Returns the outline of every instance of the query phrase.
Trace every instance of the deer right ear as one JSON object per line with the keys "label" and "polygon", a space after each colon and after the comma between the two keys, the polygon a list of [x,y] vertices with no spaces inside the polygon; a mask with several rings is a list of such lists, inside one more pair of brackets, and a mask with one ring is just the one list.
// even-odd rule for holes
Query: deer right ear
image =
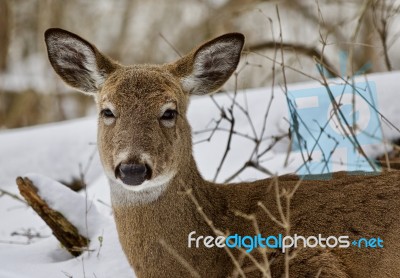
{"label": "deer right ear", "polygon": [[45,31],[45,39],[49,60],[56,73],[69,85],[85,93],[97,93],[102,87],[104,82],[110,73],[111,73],[117,68],[117,64],[112,61],[99,52],[96,47],[80,37],[63,29],[52,28]]}
{"label": "deer right ear", "polygon": [[229,78],[235,70],[239,62],[245,39],[243,34],[237,33],[228,33],[205,43],[173,64],[172,73],[180,78],[183,90],[191,94],[195,94],[200,95],[214,92],[222,86]]}

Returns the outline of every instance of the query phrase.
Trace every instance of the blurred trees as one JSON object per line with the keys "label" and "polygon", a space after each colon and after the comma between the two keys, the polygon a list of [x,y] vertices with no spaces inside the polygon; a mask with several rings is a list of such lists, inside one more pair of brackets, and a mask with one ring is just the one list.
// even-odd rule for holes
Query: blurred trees
{"label": "blurred trees", "polygon": [[6,70],[7,60],[7,54],[9,43],[11,28],[9,25],[11,21],[10,19],[9,2],[7,1],[0,1],[0,55],[0,72],[4,72]]}
{"label": "blurred trees", "polygon": [[[339,75],[350,75],[360,69],[369,72],[388,71],[388,60],[391,69],[400,69],[400,54],[394,51],[399,45],[400,24],[399,17],[399,0],[322,0],[318,1],[310,0],[299,1],[293,0],[274,1],[248,0],[172,0],[164,1],[148,0],[99,0],[95,1],[79,0],[64,1],[60,0],[0,0],[0,127],[14,127],[33,123],[17,120],[18,124],[7,122],[10,117],[5,111],[20,111],[20,108],[12,108],[8,105],[25,105],[14,99],[22,96],[14,95],[15,92],[34,92],[48,95],[46,101],[38,100],[38,114],[51,113],[39,117],[34,123],[66,119],[88,113],[81,111],[78,115],[72,106],[79,105],[80,101],[72,101],[58,95],[69,91],[53,73],[48,62],[43,37],[44,30],[51,27],[60,27],[76,33],[94,43],[102,51],[125,64],[142,63],[161,63],[173,61],[199,43],[224,32],[242,32],[247,36],[246,51],[241,64],[246,67],[241,73],[239,83],[241,87],[269,86],[272,82],[271,69],[274,63],[279,62],[284,58],[285,64],[299,71],[286,71],[286,82],[304,81],[319,75],[315,63],[315,53],[323,54]],[[283,57],[274,49],[280,46],[280,29],[282,29],[282,42],[286,44]],[[283,74],[275,74],[275,85],[283,81]],[[253,46],[263,44],[270,46],[256,49],[257,54],[251,52]],[[277,19],[276,5],[279,10],[281,21]],[[227,89],[232,88],[228,83]]]}

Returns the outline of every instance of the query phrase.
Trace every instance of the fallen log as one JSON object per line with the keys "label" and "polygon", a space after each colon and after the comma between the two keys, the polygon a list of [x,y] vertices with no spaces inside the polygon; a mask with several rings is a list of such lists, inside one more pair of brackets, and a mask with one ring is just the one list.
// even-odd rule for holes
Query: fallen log
{"label": "fallen log", "polygon": [[86,250],[89,243],[89,240],[85,237],[81,235],[76,227],[58,211],[54,210],[39,196],[37,187],[27,178],[18,177],[16,181],[20,192],[27,202],[46,223],[50,228],[55,236],[59,241],[72,255],[76,257],[80,255],[82,251]]}

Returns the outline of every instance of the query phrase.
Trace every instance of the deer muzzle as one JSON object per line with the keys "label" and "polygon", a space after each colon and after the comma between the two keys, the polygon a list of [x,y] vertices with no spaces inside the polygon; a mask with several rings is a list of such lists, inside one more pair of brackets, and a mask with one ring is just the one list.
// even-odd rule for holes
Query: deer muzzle
{"label": "deer muzzle", "polygon": [[145,164],[130,164],[122,163],[118,165],[115,171],[115,176],[121,180],[124,184],[134,186],[140,185],[146,180],[147,180],[151,179],[152,171],[149,165]]}

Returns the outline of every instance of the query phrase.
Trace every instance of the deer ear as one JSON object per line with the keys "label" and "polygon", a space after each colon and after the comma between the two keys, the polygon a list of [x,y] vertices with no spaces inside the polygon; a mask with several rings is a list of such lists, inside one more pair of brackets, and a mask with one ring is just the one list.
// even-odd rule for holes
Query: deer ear
{"label": "deer ear", "polygon": [[54,28],[50,28],[45,33],[45,39],[49,60],[56,73],[69,85],[85,93],[96,93],[101,89],[104,82],[110,73],[111,73],[117,68],[117,64],[99,52],[96,47],[80,37],[65,30]]}
{"label": "deer ear", "polygon": [[237,33],[228,33],[212,40],[202,45],[198,48],[176,62],[173,71],[177,76],[181,78],[181,86],[187,93],[200,95],[214,92],[222,86],[229,78],[235,70],[239,62],[241,53],[245,39],[243,34]]}

